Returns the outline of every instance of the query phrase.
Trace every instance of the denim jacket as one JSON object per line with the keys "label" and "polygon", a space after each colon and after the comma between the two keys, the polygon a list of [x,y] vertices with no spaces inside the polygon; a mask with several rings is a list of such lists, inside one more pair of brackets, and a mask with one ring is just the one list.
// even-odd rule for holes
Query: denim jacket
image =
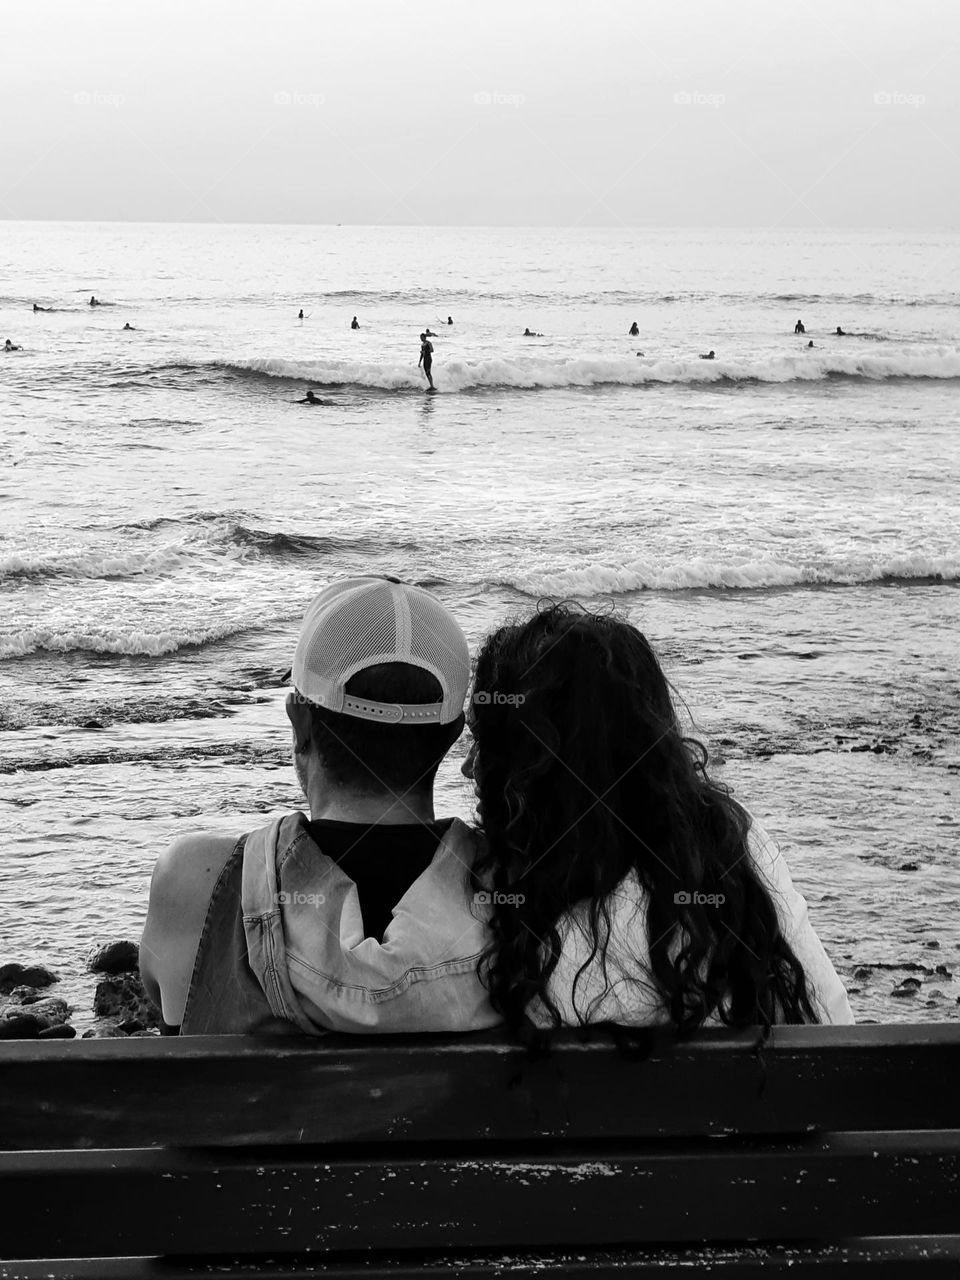
{"label": "denim jacket", "polygon": [[474,901],[468,876],[476,850],[476,837],[466,825],[455,819],[441,841],[430,864],[401,897],[381,941],[365,936],[356,885],[318,846],[302,813],[294,813],[250,833],[239,843],[215,887],[194,968],[181,1034],[218,1034],[283,1030],[377,1033],[473,1031],[499,1023],[476,972],[487,937],[488,904]]}

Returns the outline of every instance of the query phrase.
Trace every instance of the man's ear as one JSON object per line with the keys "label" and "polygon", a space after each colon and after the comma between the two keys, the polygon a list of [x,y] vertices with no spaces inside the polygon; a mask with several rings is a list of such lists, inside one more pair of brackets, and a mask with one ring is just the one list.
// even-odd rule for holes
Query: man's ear
{"label": "man's ear", "polygon": [[288,718],[292,726],[296,748],[301,753],[305,752],[311,742],[312,732],[310,710],[309,706],[299,693],[292,691],[287,696],[285,707]]}

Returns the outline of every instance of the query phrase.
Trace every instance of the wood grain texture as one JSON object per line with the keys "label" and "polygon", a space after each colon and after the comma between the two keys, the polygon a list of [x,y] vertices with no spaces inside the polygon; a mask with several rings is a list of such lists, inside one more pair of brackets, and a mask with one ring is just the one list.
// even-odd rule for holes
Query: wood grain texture
{"label": "wood grain texture", "polygon": [[0,1201],[9,1211],[2,1248],[6,1256],[205,1253],[367,1249],[373,1250],[565,1247],[738,1240],[831,1239],[884,1234],[947,1234],[960,1223],[960,1130],[940,1134],[838,1135],[786,1143],[748,1144],[730,1139],[610,1147],[538,1150],[464,1159],[422,1150],[417,1156],[372,1160],[281,1149],[31,1153],[0,1156]]}
{"label": "wood grain texture", "polygon": [[916,1280],[954,1280],[960,1269],[960,1236],[866,1239],[842,1245],[716,1246],[613,1251],[556,1251],[496,1253],[459,1252],[447,1256],[416,1252],[374,1258],[352,1254],[325,1255],[321,1266],[315,1255],[294,1255],[286,1259],[261,1257],[81,1259],[0,1264],[0,1280],[195,1280],[199,1277],[255,1275],[263,1280],[295,1280],[323,1273],[337,1280],[418,1280],[424,1276],[436,1280],[505,1280],[510,1277],[563,1276],[565,1280],[635,1277],[645,1280],[690,1280],[690,1276],[713,1276],[725,1280],[757,1277],[794,1280]]}
{"label": "wood grain texture", "polygon": [[754,1034],[710,1031],[680,1045],[661,1035],[646,1061],[628,1061],[600,1037],[586,1045],[566,1034],[546,1061],[532,1064],[521,1049],[496,1036],[291,1039],[272,1041],[235,1037],[64,1042],[15,1041],[0,1045],[0,1146],[5,1150],[276,1144],[519,1141],[540,1137],[597,1139],[904,1129],[960,1128],[960,1024],[907,1027],[777,1028],[758,1062]]}

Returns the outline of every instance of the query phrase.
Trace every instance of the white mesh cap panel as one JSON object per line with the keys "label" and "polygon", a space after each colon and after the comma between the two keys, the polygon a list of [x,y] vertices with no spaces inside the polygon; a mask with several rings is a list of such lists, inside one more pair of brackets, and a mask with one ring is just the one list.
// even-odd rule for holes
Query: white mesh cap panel
{"label": "white mesh cap panel", "polygon": [[[461,713],[469,679],[469,654],[466,640],[456,621],[436,598],[420,588],[379,579],[349,579],[326,588],[311,603],[306,612],[293,663],[293,684],[304,697],[328,709],[368,719],[396,723],[450,723]],[[345,684],[357,672],[373,665],[399,661],[423,668],[438,678],[443,694],[442,702],[431,705],[402,706],[359,699],[346,694]]]}

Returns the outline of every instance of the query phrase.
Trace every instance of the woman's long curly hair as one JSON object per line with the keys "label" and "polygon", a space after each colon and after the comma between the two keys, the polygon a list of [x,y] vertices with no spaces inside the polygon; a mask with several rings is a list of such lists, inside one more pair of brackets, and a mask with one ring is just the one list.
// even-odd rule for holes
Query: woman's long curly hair
{"label": "woman's long curly hair", "polygon": [[[576,978],[598,959],[604,976],[610,935],[610,896],[632,871],[646,892],[650,971],[636,973],[637,982],[653,986],[679,1035],[693,1031],[714,1014],[731,1027],[817,1021],[802,967],[781,932],[774,904],[748,853],[749,815],[707,774],[707,749],[683,734],[667,682],[652,648],[636,627],[613,615],[598,615],[566,603],[543,607],[528,621],[502,627],[487,639],[478,656],[470,722],[476,745],[474,772],[485,849],[474,868],[474,889],[493,890],[492,940],[479,965],[493,1005],[513,1032],[528,1040],[532,1029],[527,1007],[537,1001],[557,1028],[562,1017],[548,990],[562,948],[558,923],[575,905],[586,904],[584,923],[592,951]],[[697,903],[693,894],[723,895],[722,905]]]}

